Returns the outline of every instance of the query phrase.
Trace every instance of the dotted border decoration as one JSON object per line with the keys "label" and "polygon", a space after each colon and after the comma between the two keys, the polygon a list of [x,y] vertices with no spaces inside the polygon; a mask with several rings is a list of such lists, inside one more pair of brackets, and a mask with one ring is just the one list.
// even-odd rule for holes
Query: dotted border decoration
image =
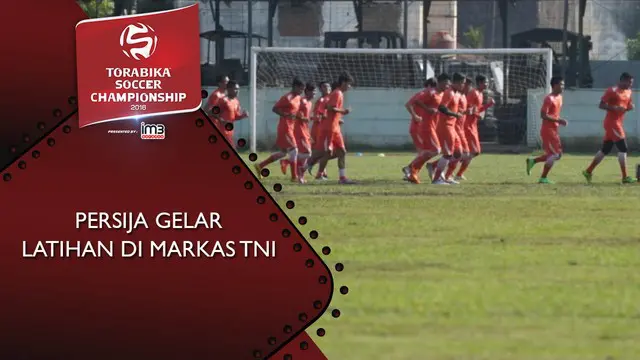
{"label": "dotted border decoration", "polygon": [[[46,138],[46,142],[49,147],[54,147],[56,144],[56,139],[50,135],[73,116],[78,112],[77,108],[72,110],[68,115],[62,117],[62,110],[56,108],[52,110],[52,116],[55,118],[63,118],[53,126],[46,132],[46,123],[41,121],[36,124],[37,131],[38,130],[45,133],[36,138],[36,140],[19,154],[17,154],[18,145],[11,145],[8,150],[10,154],[17,155],[15,159],[0,170],[4,182],[10,182],[13,178],[13,174],[7,170],[17,161],[17,166],[19,170],[27,170],[27,162],[24,158],[27,153],[31,152],[31,158],[35,160],[39,159],[42,153],[38,150],[32,150],[37,146]],[[29,133],[23,133],[22,137],[23,143],[30,143],[32,139]],[[68,99],[68,105],[77,105],[77,96],[70,96]],[[72,129],[70,125],[64,125],[62,130],[64,134],[69,134]]]}
{"label": "dotted border decoration", "polygon": [[[71,126],[63,124],[77,112],[77,107],[26,149],[16,157],[18,169],[26,171],[27,163],[23,156],[30,152],[32,159],[36,160],[41,157],[41,152],[37,150],[31,150],[46,138],[46,142],[49,147],[55,147],[56,139],[50,135],[59,127],[63,125],[63,133],[67,134],[71,133]],[[15,161],[14,161],[1,170],[3,182],[10,182],[14,178],[7,170]],[[218,133],[223,138],[222,134],[205,112],[201,108],[200,112],[209,123]],[[235,165],[230,169],[234,175],[242,174],[242,169],[239,165]],[[214,134],[210,134],[207,141],[212,144],[218,143],[218,137]],[[314,309],[321,310],[324,304],[319,299],[313,302]],[[261,350],[256,350],[252,352],[254,358],[263,358],[265,354]],[[200,128],[204,127],[205,121],[202,117],[195,120],[196,127]],[[228,160],[231,154],[226,149],[219,154],[223,160]],[[254,185],[253,181],[247,180],[243,185],[245,189],[249,190],[253,189]],[[307,313],[300,313],[297,318],[301,322],[305,322],[309,319]],[[283,328],[284,335],[293,333],[293,327],[287,324]],[[296,207],[294,200],[288,200],[284,206],[290,210]],[[274,192],[280,192],[284,189],[282,183],[277,183],[273,185]],[[350,292],[348,286],[341,286],[338,291],[344,296]],[[307,224],[308,220],[306,216],[300,216],[297,223],[303,226]],[[277,342],[276,337],[270,336],[267,340],[267,345],[274,346]],[[342,315],[339,309],[333,309],[330,314],[334,318],[338,318]],[[238,139],[237,144],[238,148],[244,148],[247,144],[246,139]],[[314,240],[320,236],[316,229],[309,232],[309,237]],[[313,259],[305,259],[305,266],[310,269],[315,265]],[[310,347],[306,341],[302,341],[298,344],[301,350],[306,350]],[[326,330],[322,328],[317,328],[316,333],[320,338],[326,335]],[[54,109],[51,114],[57,118],[62,117],[62,110]],[[37,122],[37,129],[44,132],[47,125],[43,122]],[[281,234],[283,238],[291,237],[291,230],[283,229]],[[321,253],[326,256],[331,254],[330,246],[324,246]],[[256,198],[257,204],[266,204],[266,198],[261,195]],[[72,96],[67,99],[70,105],[77,105],[77,97]],[[302,243],[295,243],[292,248],[297,252],[302,251]],[[345,266],[341,263],[337,263],[334,267],[337,272],[343,271]],[[258,160],[258,155],[250,152],[249,159],[252,163]],[[319,284],[326,284],[329,279],[325,276],[320,276],[318,280]],[[279,218],[276,213],[271,213],[268,218],[275,223]],[[262,169],[260,175],[267,178],[271,172],[267,169]],[[31,141],[30,134],[23,134],[23,140],[26,144]],[[13,145],[8,149],[11,154],[17,154],[17,146]],[[233,123],[226,123],[225,130],[229,131],[233,130]],[[200,94],[203,99],[208,98],[208,92],[203,89]],[[285,354],[282,360],[293,360],[293,355]],[[228,144],[233,148],[233,144]]]}
{"label": "dotted border decoration", "polygon": [[[339,318],[342,314],[339,309],[333,308],[330,313],[333,318]],[[326,329],[320,327],[316,329],[316,335],[323,338],[326,334]],[[309,222],[306,216],[299,216],[297,223],[303,226]],[[278,193],[284,189],[282,183],[275,183],[272,190]],[[318,230],[311,230],[308,235],[311,239],[316,240],[319,236]],[[290,210],[295,208],[295,202],[292,200],[286,200],[285,207]],[[324,305],[322,301],[316,300],[313,304],[314,309],[321,310]],[[338,262],[334,266],[335,271],[342,272],[345,268],[343,263]],[[324,246],[321,251],[324,256],[330,255],[332,251],[329,246]],[[344,285],[339,288],[340,295],[347,295],[350,289]],[[249,160],[254,164],[258,159],[258,155],[252,152],[248,156]],[[301,350],[308,350],[309,344],[305,341],[301,341],[298,345]],[[247,141],[242,138],[237,141],[238,148],[243,148],[247,145]],[[315,265],[313,259],[306,259],[305,264],[306,268],[311,268]],[[259,359],[264,356],[260,350],[256,350],[252,353],[254,358]],[[292,246],[295,252],[300,252],[302,249],[302,243],[296,243]],[[302,322],[308,321],[308,315],[305,313],[300,313],[298,319]],[[263,168],[260,172],[261,176],[267,178],[270,174],[269,169]],[[292,331],[291,325],[285,325],[282,332],[289,335]],[[326,284],[329,279],[325,276],[320,276],[318,280],[319,284]],[[276,337],[270,336],[267,340],[267,344],[272,345],[276,344]],[[282,232],[283,238],[288,238],[291,234],[291,230],[285,229]],[[264,196],[260,196],[256,199],[258,204],[263,204],[267,201]],[[274,213],[269,215],[270,221],[274,222],[278,220],[278,215]],[[284,354],[281,360],[293,360],[293,355],[289,354]],[[253,185],[250,181],[246,181],[244,187],[247,189],[252,189]],[[224,128],[229,131],[233,129],[233,124],[227,123]],[[240,171],[239,167],[235,167],[231,171],[237,175]],[[208,92],[203,89],[203,96]],[[213,112],[217,113],[214,106]]]}

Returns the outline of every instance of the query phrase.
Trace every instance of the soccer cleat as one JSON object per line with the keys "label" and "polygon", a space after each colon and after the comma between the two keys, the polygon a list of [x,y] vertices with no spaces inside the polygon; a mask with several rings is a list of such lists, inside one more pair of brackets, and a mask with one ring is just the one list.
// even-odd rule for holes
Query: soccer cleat
{"label": "soccer cleat", "polygon": [[356,184],[356,182],[352,180],[346,178],[342,178],[339,180],[339,184],[343,184],[347,185]]}
{"label": "soccer cleat", "polygon": [[539,184],[554,184],[554,182],[546,178],[540,178],[538,181]]}
{"label": "soccer cleat", "polygon": [[464,176],[462,175],[460,176],[456,176],[453,178],[457,181],[463,181],[468,179]]}
{"label": "soccer cleat", "polygon": [[592,181],[593,174],[589,172],[586,170],[585,169],[582,173],[582,174],[588,183],[591,183]]}
{"label": "soccer cleat", "polygon": [[448,178],[450,179],[446,179],[445,182],[447,182],[448,184],[455,185],[460,183],[452,178]]}
{"label": "soccer cleat", "polygon": [[450,185],[449,183],[445,181],[440,178],[441,179],[439,179],[432,181],[432,184],[435,185]]}
{"label": "soccer cleat", "polygon": [[302,178],[297,179],[297,182],[300,184],[306,184],[307,182],[304,178],[300,177]]}
{"label": "soccer cleat", "polygon": [[280,166],[282,174],[285,175],[287,174],[288,161],[284,160],[280,160]]}
{"label": "soccer cleat", "polygon": [[535,165],[535,160],[532,158],[527,158],[526,161],[526,172],[528,176],[531,175],[531,171]]}
{"label": "soccer cleat", "polygon": [[622,183],[625,184],[636,183],[637,181],[633,177],[627,176],[622,179]]}
{"label": "soccer cleat", "polygon": [[428,163],[427,162],[426,167],[427,171],[430,179],[433,180],[434,172],[435,170],[432,164]]}
{"label": "soccer cleat", "polygon": [[411,169],[408,167],[403,167],[402,170],[404,177],[403,175],[403,180],[406,181],[408,181],[410,176],[411,176]]}
{"label": "soccer cleat", "polygon": [[261,173],[261,169],[262,170],[260,166],[258,165],[260,164],[256,164],[255,163],[254,168],[256,172],[256,174],[259,179],[263,179],[263,177]]}

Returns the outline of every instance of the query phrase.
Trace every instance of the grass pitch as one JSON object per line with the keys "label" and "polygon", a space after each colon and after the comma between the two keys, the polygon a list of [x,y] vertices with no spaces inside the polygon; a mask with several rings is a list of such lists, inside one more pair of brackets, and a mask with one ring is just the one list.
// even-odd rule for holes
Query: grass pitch
{"label": "grass pitch", "polygon": [[[347,285],[351,291],[345,297],[336,292],[332,306],[343,311],[339,320],[326,315],[309,330],[313,334],[318,326],[326,328],[327,336],[315,339],[330,359],[367,360],[572,360],[637,359],[640,355],[640,245],[638,196],[640,185],[621,185],[616,158],[607,158],[596,171],[593,185],[586,185],[580,173],[589,164],[590,156],[566,156],[557,163],[550,176],[556,185],[536,185],[541,168],[539,163],[530,178],[525,175],[524,155],[483,155],[474,161],[466,174],[469,180],[458,186],[415,185],[402,182],[400,168],[411,160],[412,154],[365,155],[348,157],[348,175],[362,184],[351,186],[336,185],[337,170],[333,161],[328,168],[332,180],[326,183],[292,184],[280,173],[278,164],[271,165],[271,176],[263,181],[269,189],[276,182],[283,182],[284,190],[273,195],[283,204],[289,198],[297,202],[291,216],[307,215],[309,223],[301,228],[305,234],[314,229],[319,231],[321,237],[310,241],[318,250],[328,244],[333,250],[327,261],[331,266],[339,261],[345,263],[345,271],[335,274],[336,286]],[[635,176],[635,161],[630,158],[629,172]]]}

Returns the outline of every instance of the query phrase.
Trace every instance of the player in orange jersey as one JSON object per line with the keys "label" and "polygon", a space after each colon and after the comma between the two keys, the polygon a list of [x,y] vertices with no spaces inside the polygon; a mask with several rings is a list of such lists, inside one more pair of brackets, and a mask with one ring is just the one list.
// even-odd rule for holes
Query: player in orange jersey
{"label": "player in orange jersey", "polygon": [[235,148],[233,137],[234,132],[233,129],[227,130],[225,126],[228,123],[233,124],[233,122],[247,118],[248,116],[247,112],[242,110],[238,99],[239,85],[234,81],[229,81],[226,85],[226,91],[227,95],[219,99],[213,107],[212,112],[214,118],[220,125],[219,129],[225,137],[231,146]]}
{"label": "player in orange jersey", "polygon": [[[325,145],[320,138],[321,134],[324,130],[323,129],[331,127],[331,123],[327,120],[327,104],[332,93],[338,88],[339,84],[335,82],[331,84],[323,86],[326,93],[322,98],[324,99],[321,103],[317,104],[318,106],[315,111],[323,121],[318,122],[317,133],[312,146],[312,156],[307,163],[305,169],[309,172],[310,176],[313,172],[313,167],[321,161],[326,156]],[[327,180],[328,178],[325,165],[325,169],[322,173],[315,176],[315,180]],[[336,157],[335,153],[331,153],[329,160],[335,159]],[[341,120],[340,125],[344,122]]]}
{"label": "player in orange jersey", "polygon": [[[423,151],[423,140],[420,133],[420,127],[426,116],[427,108],[425,104],[427,98],[430,98],[432,93],[434,93],[437,83],[435,79],[432,78],[425,81],[423,89],[412,96],[404,106],[411,116],[409,129],[409,133],[417,153],[416,158],[420,157]],[[402,168],[403,176],[404,174],[403,180],[408,181],[411,174],[411,164]],[[435,108],[430,110],[437,112],[437,105]]]}
{"label": "player in orange jersey", "polygon": [[[331,93],[331,87],[328,82],[320,82],[319,84],[321,96],[315,103],[313,107],[311,120],[312,124],[310,133],[312,150],[311,156],[305,163],[304,167],[305,171],[309,170],[310,175],[313,167],[324,155],[324,146],[318,140],[320,130],[322,126],[322,122],[326,117],[326,104],[329,98],[329,94]],[[288,160],[281,160],[281,164],[282,172],[285,173],[288,166]]]}
{"label": "player in orange jersey", "polygon": [[280,150],[272,154],[265,160],[254,166],[259,176],[262,169],[274,162],[288,156],[289,163],[291,171],[291,180],[296,182],[300,181],[296,165],[298,151],[294,131],[295,124],[296,120],[299,116],[299,112],[301,99],[301,95],[305,87],[304,83],[300,79],[295,78],[292,83],[292,90],[280,98],[271,111],[280,116],[280,118],[277,129],[276,147]]}
{"label": "player in orange jersey", "polygon": [[460,167],[456,175],[455,180],[465,180],[464,173],[467,169],[472,159],[478,156],[481,152],[480,140],[478,130],[478,121],[486,110],[494,105],[493,98],[489,98],[488,103],[484,105],[483,92],[488,86],[487,79],[484,75],[479,75],[475,77],[476,87],[470,86],[466,94],[468,110],[469,110],[464,122],[464,134],[468,149],[467,154],[463,154]]}
{"label": "player in orange jersey", "polygon": [[625,72],[620,77],[617,86],[613,87],[607,89],[600,101],[599,108],[606,111],[606,115],[604,121],[604,127],[605,133],[601,150],[598,151],[589,167],[583,171],[583,176],[591,183],[593,171],[604,158],[613,149],[614,144],[618,151],[618,159],[622,175],[622,183],[632,183],[637,181],[627,175],[627,167],[626,165],[628,149],[623,124],[626,112],[633,110],[632,93],[631,88],[634,80],[633,76]]}
{"label": "player in orange jersey", "polygon": [[309,123],[312,117],[313,103],[316,87],[312,83],[307,83],[304,91],[304,95],[300,103],[299,115],[294,126],[294,131],[298,152],[297,162],[296,166],[298,170],[298,176],[301,183],[305,183],[304,176],[306,163],[310,156],[312,151],[311,140],[311,135],[309,129]]}
{"label": "player in orange jersey", "polygon": [[461,154],[459,158],[454,157],[448,164],[444,177],[449,184],[457,184],[459,180],[453,178],[453,172],[462,159],[468,156],[469,151],[464,131],[465,121],[468,114],[469,115],[466,96],[471,86],[471,79],[466,76],[460,92],[458,112],[463,115],[459,118],[457,118],[455,123],[456,139],[453,152]]}
{"label": "player in orange jersey", "polygon": [[452,86],[444,92],[443,97],[438,108],[439,112],[438,124],[436,129],[441,147],[442,156],[438,161],[432,179],[432,184],[442,185],[455,184],[455,181],[448,181],[444,178],[444,174],[448,167],[449,162],[459,159],[462,155],[460,149],[461,148],[456,129],[456,123],[463,115],[459,110],[461,93],[465,79],[464,75],[455,72],[452,77]]}
{"label": "player in orange jersey", "polygon": [[408,173],[407,180],[416,184],[420,183],[419,172],[427,161],[440,153],[441,147],[438,137],[437,131],[438,115],[438,108],[445,92],[450,85],[450,80],[447,74],[442,74],[437,77],[436,88],[431,91],[424,92],[423,95],[413,100],[413,108],[421,110],[418,131],[420,142],[419,153],[409,165],[403,169],[404,174]]}
{"label": "player in orange jersey", "polygon": [[542,184],[551,184],[552,182],[547,177],[555,162],[561,158],[562,154],[562,147],[558,131],[559,126],[566,126],[568,121],[560,117],[563,101],[562,95],[564,88],[564,82],[563,78],[558,76],[551,79],[552,92],[545,97],[540,113],[542,120],[541,132],[540,133],[544,154],[535,158],[530,157],[526,161],[526,169],[527,175],[530,175],[532,169],[536,163],[544,162],[544,168],[541,176],[538,182]]}
{"label": "player in orange jersey", "polygon": [[409,130],[409,134],[416,150],[419,152],[422,147],[422,140],[419,133],[419,126],[423,119],[426,109],[418,105],[418,103],[424,103],[423,99],[433,93],[437,84],[435,79],[432,78],[425,81],[424,88],[412,96],[404,106],[411,116]]}
{"label": "player in orange jersey", "polygon": [[[219,76],[215,79],[217,80],[218,88],[213,92],[210,95],[205,106],[205,112],[209,115],[213,115],[213,109],[214,107],[220,99],[226,96],[226,91],[227,85],[230,80],[228,76]],[[214,123],[222,133],[225,130],[220,124],[217,120]]]}
{"label": "player in orange jersey", "polygon": [[333,157],[337,158],[338,162],[339,176],[339,184],[351,184],[355,183],[346,177],[346,148],[341,130],[342,116],[350,114],[350,109],[344,107],[344,93],[350,89],[354,79],[347,73],[342,73],[337,80],[338,85],[331,93],[326,106],[327,112],[326,125],[322,127],[319,137],[319,141],[324,145],[324,155],[319,162],[319,169],[316,178],[321,178],[326,168],[328,161]]}
{"label": "player in orange jersey", "polygon": [[319,84],[320,92],[320,97],[314,105],[312,121],[311,136],[312,143],[316,143],[319,135],[320,125],[322,121],[326,116],[326,104],[329,98],[331,91],[331,85],[327,82],[322,82]]}

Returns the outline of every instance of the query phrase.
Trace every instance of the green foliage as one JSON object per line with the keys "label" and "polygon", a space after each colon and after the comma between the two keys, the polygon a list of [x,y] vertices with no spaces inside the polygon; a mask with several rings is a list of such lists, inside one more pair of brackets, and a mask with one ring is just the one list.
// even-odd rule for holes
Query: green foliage
{"label": "green foliage", "polygon": [[484,29],[481,27],[476,27],[470,26],[467,32],[463,33],[464,40],[466,45],[471,48],[482,48],[484,45]]}
{"label": "green foliage", "polygon": [[80,6],[89,17],[91,18],[112,16],[114,8],[114,0],[80,0],[78,2]]}
{"label": "green foliage", "polygon": [[638,33],[637,33],[635,38],[633,38],[627,39],[626,43],[628,54],[628,60],[640,60],[640,32]]}

